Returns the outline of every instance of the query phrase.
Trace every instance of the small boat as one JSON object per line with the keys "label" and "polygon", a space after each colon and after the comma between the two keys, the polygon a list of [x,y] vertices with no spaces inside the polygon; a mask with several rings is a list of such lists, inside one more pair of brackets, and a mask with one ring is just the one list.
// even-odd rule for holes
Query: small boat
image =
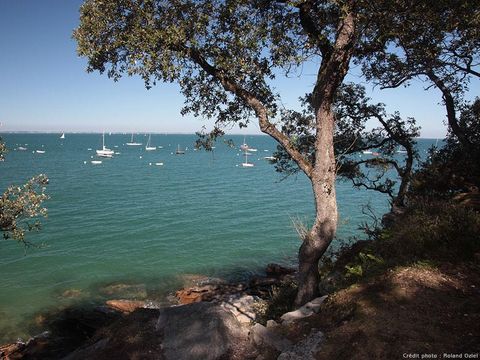
{"label": "small boat", "polygon": [[266,160],[273,161],[277,160],[276,157],[272,156],[267,156],[263,158]]}
{"label": "small boat", "polygon": [[63,134],[60,136],[60,139],[65,139],[65,133],[61,133]]}
{"label": "small boat", "polygon": [[36,150],[36,153],[40,154],[44,154],[46,152],[43,150]]}
{"label": "small boat", "polygon": [[102,164],[102,161],[98,160],[92,160],[91,163],[95,165],[100,164]]}
{"label": "small boat", "polygon": [[156,147],[152,147],[151,144],[151,135],[150,133],[148,139],[145,149],[147,151],[153,151],[157,149]]}
{"label": "small boat", "polygon": [[20,146],[16,149],[18,150],[21,151],[25,151],[28,149],[25,147]]}
{"label": "small boat", "polygon": [[361,152],[364,154],[373,154],[373,152],[369,150],[365,150]]}
{"label": "small boat", "polygon": [[143,143],[134,142],[134,135],[132,132],[131,141],[126,143],[127,146],[141,146],[142,144]]}
{"label": "small boat", "polygon": [[245,151],[249,150],[249,147],[247,143],[246,144],[246,139],[244,136],[244,141],[242,145],[241,144],[240,149],[243,151]]}
{"label": "small boat", "polygon": [[185,154],[185,150],[181,150],[180,148],[180,144],[179,146],[178,144],[177,149],[175,153],[178,155],[181,154]]}
{"label": "small boat", "polygon": [[104,133],[102,133],[102,149],[100,150],[96,150],[96,152],[97,156],[102,157],[109,158],[113,157],[114,151],[106,147],[105,146]]}
{"label": "small boat", "polygon": [[245,152],[245,162],[241,164],[243,168],[244,167],[254,167],[254,164],[252,163],[248,163],[248,155],[250,155],[246,150]]}

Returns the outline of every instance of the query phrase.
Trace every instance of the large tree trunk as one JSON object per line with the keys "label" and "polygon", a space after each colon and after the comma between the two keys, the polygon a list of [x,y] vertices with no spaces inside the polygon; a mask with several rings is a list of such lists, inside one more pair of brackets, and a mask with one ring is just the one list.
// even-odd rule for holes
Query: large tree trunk
{"label": "large tree trunk", "polygon": [[338,34],[333,47],[323,54],[322,61],[317,77],[317,81],[312,94],[312,103],[315,110],[316,122],[315,163],[310,174],[315,202],[316,217],[313,225],[303,242],[299,251],[299,277],[298,292],[294,303],[298,306],[302,305],[319,295],[318,287],[319,279],[318,263],[335,236],[338,219],[335,187],[336,171],[336,166],[333,142],[335,120],[332,108],[335,95],[347,72],[355,43],[355,18],[353,13],[347,13],[338,26]]}
{"label": "large tree trunk", "polygon": [[316,146],[316,158],[314,167],[311,178],[315,202],[316,216],[313,226],[303,241],[299,251],[299,288],[295,302],[298,307],[318,296],[319,292],[318,288],[319,280],[318,262],[329,246],[335,235],[338,219],[335,186],[335,160],[333,144],[334,118],[329,106],[325,106],[320,108],[317,113],[317,117],[320,128],[317,133]]}

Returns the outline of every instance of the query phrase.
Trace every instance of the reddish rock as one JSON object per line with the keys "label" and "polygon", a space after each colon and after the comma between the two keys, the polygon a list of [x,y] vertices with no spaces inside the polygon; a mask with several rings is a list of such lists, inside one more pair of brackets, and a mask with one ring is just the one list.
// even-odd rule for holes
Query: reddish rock
{"label": "reddish rock", "polygon": [[175,294],[180,304],[187,304],[204,301],[210,301],[217,295],[217,291],[218,287],[213,285],[207,285],[200,287],[193,287],[179,290]]}
{"label": "reddish rock", "polygon": [[106,303],[107,306],[113,309],[120,311],[124,313],[128,313],[132,312],[137,309],[145,307],[146,303],[144,301],[124,300],[108,300]]}
{"label": "reddish rock", "polygon": [[16,343],[8,344],[4,345],[0,345],[0,359],[7,359],[5,360],[21,358],[22,356],[22,351],[25,347],[25,343],[18,342]]}

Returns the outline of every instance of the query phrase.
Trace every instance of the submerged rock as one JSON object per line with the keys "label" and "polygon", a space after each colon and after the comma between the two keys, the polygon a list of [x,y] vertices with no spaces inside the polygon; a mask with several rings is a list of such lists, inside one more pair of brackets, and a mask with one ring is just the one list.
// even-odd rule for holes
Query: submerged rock
{"label": "submerged rock", "polygon": [[119,283],[115,284],[111,284],[100,289],[100,292],[105,295],[111,296],[113,295],[118,298],[129,299],[145,299],[147,296],[147,290],[145,284],[132,284]]}

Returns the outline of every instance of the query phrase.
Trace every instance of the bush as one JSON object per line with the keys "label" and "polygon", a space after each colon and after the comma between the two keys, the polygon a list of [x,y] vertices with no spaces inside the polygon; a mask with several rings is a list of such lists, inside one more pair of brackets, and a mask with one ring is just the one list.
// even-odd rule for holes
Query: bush
{"label": "bush", "polygon": [[429,259],[446,260],[469,260],[473,258],[474,254],[480,250],[480,214],[474,210],[451,202],[437,201],[427,203],[421,202],[412,206],[389,228],[382,230],[375,245],[378,254],[387,260],[402,263]]}

